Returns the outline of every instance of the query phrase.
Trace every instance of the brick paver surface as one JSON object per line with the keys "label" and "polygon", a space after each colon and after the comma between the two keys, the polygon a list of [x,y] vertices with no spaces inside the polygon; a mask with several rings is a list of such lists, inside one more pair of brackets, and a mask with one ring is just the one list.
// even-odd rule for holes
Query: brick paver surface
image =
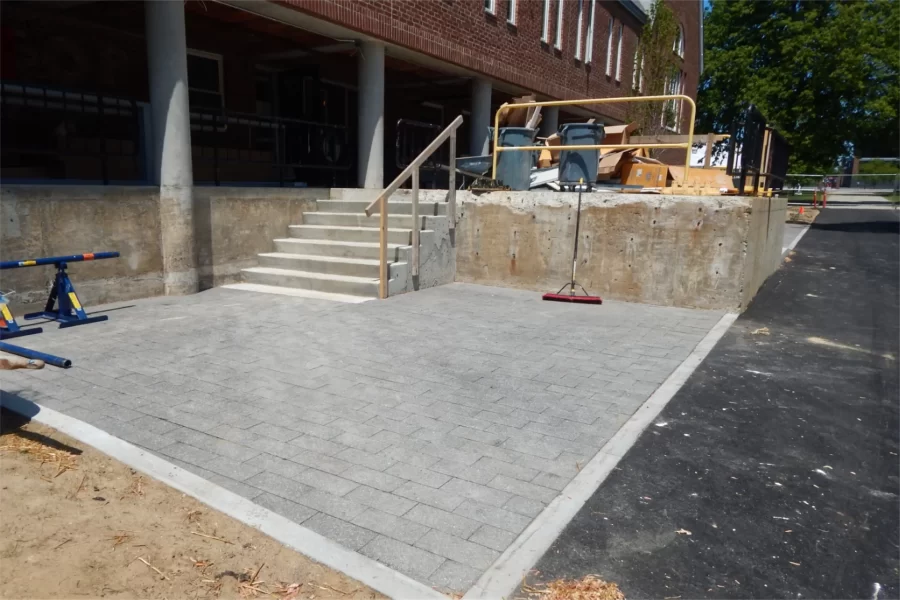
{"label": "brick paver surface", "polygon": [[73,369],[3,373],[2,392],[21,396],[85,421],[144,448],[373,559],[445,591],[465,591],[694,348],[722,313],[611,302],[598,307],[542,302],[536,293],[455,283],[382,301],[351,305],[219,289],[188,297],[144,300],[108,313],[111,321],[63,330],[45,324],[45,333],[19,341],[26,346],[72,358]]}

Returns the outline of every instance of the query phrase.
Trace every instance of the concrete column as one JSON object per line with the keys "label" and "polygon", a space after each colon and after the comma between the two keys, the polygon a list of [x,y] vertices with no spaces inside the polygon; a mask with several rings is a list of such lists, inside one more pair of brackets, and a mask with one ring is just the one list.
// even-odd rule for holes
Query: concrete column
{"label": "concrete column", "polygon": [[361,42],[358,62],[358,186],[375,190],[384,188],[384,167],[383,162],[384,140],[384,45],[379,42]]}
{"label": "concrete column", "polygon": [[558,129],[559,115],[559,106],[552,106],[550,107],[542,107],[541,114],[542,120],[539,129],[539,135],[542,137],[548,137],[556,133]]}
{"label": "concrete column", "polygon": [[472,82],[470,130],[470,155],[475,156],[487,154],[489,146],[489,134],[488,129],[492,124],[491,104],[492,90],[491,82],[477,77]]}
{"label": "concrete column", "polygon": [[150,96],[154,145],[153,172],[160,187],[160,211],[161,245],[165,294],[170,295],[183,295],[197,292],[199,288],[194,243],[193,208],[193,184],[190,131],[184,9],[183,2],[149,1],[144,3],[145,11]]}

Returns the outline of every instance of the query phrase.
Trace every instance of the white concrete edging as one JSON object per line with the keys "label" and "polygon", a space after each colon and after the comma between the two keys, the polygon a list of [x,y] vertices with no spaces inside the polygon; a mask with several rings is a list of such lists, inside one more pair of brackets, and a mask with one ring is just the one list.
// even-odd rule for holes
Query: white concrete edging
{"label": "white concrete edging", "polygon": [[567,525],[608,476],[650,423],[654,420],[738,317],[737,313],[726,313],[698,344],[693,351],[589,462],[565,488],[500,556],[465,595],[464,600],[509,598],[528,572],[550,547]]}
{"label": "white concrete edging", "polygon": [[423,599],[447,600],[447,596],[367,557],[349,550],[326,538],[296,523],[171,463],[82,421],[23,399],[6,397],[1,404],[6,408],[59,431],[108,455],[113,458],[158,480],[253,528],[257,529],[281,543],[392,598],[416,600]]}

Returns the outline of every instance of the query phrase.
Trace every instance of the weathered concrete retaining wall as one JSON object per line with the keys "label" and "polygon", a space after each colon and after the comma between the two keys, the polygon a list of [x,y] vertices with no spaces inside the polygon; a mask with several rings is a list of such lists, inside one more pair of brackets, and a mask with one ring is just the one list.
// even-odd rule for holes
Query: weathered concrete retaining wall
{"label": "weathered concrete retaining wall", "polygon": [[[0,258],[7,260],[110,250],[118,250],[122,256],[117,259],[72,264],[69,269],[81,298],[86,305],[156,296],[164,294],[158,188],[126,186],[52,186],[13,185],[0,187]],[[312,189],[240,188],[194,188],[195,247],[202,289],[239,281],[239,269],[257,264],[257,253],[273,251],[273,238],[287,236],[288,225],[301,223],[301,212],[316,210],[315,198],[328,198],[329,190]],[[33,310],[46,300],[47,284],[53,274],[52,267],[33,267],[0,272],[0,290],[17,292],[11,299],[15,311]]]}
{"label": "weathered concrete retaining wall", "polygon": [[[79,295],[86,305],[160,295],[164,293],[162,256],[160,242],[159,192],[157,187],[50,186],[23,186],[3,186],[0,190],[0,259],[11,260],[102,251],[120,251],[121,258],[69,264],[69,270]],[[31,310],[44,303],[54,271],[52,265],[0,271],[0,290],[17,292],[11,298],[14,310]]]}
{"label": "weathered concrete retaining wall", "polygon": [[[583,196],[577,280],[591,292],[611,299],[685,307],[743,309],[766,277],[777,267],[783,236],[785,201],[743,198],[650,196],[592,193]],[[461,192],[458,197],[457,254],[457,280],[543,291],[555,291],[570,279],[577,194],[548,192],[495,192],[478,195]]]}
{"label": "weathered concrete retaining wall", "polygon": [[329,189],[294,188],[195,187],[194,192],[194,220],[200,287],[204,289],[241,281],[240,269],[258,266],[257,254],[274,251],[273,239],[288,237],[288,225],[302,224],[302,213],[316,211],[316,200],[329,197]]}

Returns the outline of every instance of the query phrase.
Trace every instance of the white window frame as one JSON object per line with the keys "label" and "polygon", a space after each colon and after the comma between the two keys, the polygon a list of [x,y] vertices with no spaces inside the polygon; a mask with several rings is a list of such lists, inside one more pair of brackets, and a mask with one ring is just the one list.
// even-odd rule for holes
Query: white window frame
{"label": "white window frame", "polygon": [[[666,130],[676,133],[680,133],[681,121],[683,114],[683,100],[677,100],[673,99],[666,101],[667,105],[673,107],[674,111],[674,123],[672,126],[666,125]],[[685,74],[679,70],[676,74],[674,80],[667,81],[665,88],[667,94],[671,95],[684,93],[685,83]],[[666,116],[664,112],[662,118],[663,122]]]}
{"label": "white window frame", "polygon": [[684,47],[685,43],[684,34],[684,29],[683,25],[679,22],[677,36],[673,44],[673,52],[681,58],[684,59]]}
{"label": "white window frame", "polygon": [[508,0],[508,6],[507,23],[511,25],[516,25],[517,13],[517,0]]}
{"label": "white window frame", "polygon": [[596,0],[590,0],[590,12],[588,24],[588,28],[586,38],[585,63],[590,64],[593,58],[594,35],[595,25]]}
{"label": "white window frame", "polygon": [[620,23],[618,30],[617,56],[616,65],[616,73],[615,77],[617,82],[621,82],[622,62],[623,39],[624,35],[624,25]]}
{"label": "white window frame", "polygon": [[563,16],[564,18],[564,0],[557,0],[556,28],[554,46],[558,50],[562,50]]}
{"label": "white window frame", "polygon": [[[224,80],[223,55],[204,51],[196,50],[188,48],[186,54],[208,59],[216,61],[218,69],[218,90],[217,92],[220,96],[223,109],[225,105]],[[191,87],[189,77],[188,80],[188,89],[190,93],[191,90],[203,93],[209,93],[211,90]]]}
{"label": "white window frame", "polygon": [[615,23],[613,18],[609,18],[607,46],[606,76],[609,77],[612,75],[612,68],[613,60],[612,56],[613,48],[614,27]]}
{"label": "white window frame", "polygon": [[484,6],[484,11],[492,15],[496,15],[496,4],[497,0],[483,0]]}
{"label": "white window frame", "polygon": [[575,59],[580,61],[582,58],[582,48],[583,16],[584,0],[577,0],[577,25]]}
{"label": "white window frame", "polygon": [[549,28],[550,8],[551,0],[542,0],[543,2],[542,26],[541,41],[544,43],[549,43]]}
{"label": "white window frame", "polygon": [[641,81],[639,80],[639,76],[641,69],[639,69],[639,64],[640,40],[638,40],[637,46],[635,50],[633,64],[632,85],[632,89],[638,92],[641,92]]}

